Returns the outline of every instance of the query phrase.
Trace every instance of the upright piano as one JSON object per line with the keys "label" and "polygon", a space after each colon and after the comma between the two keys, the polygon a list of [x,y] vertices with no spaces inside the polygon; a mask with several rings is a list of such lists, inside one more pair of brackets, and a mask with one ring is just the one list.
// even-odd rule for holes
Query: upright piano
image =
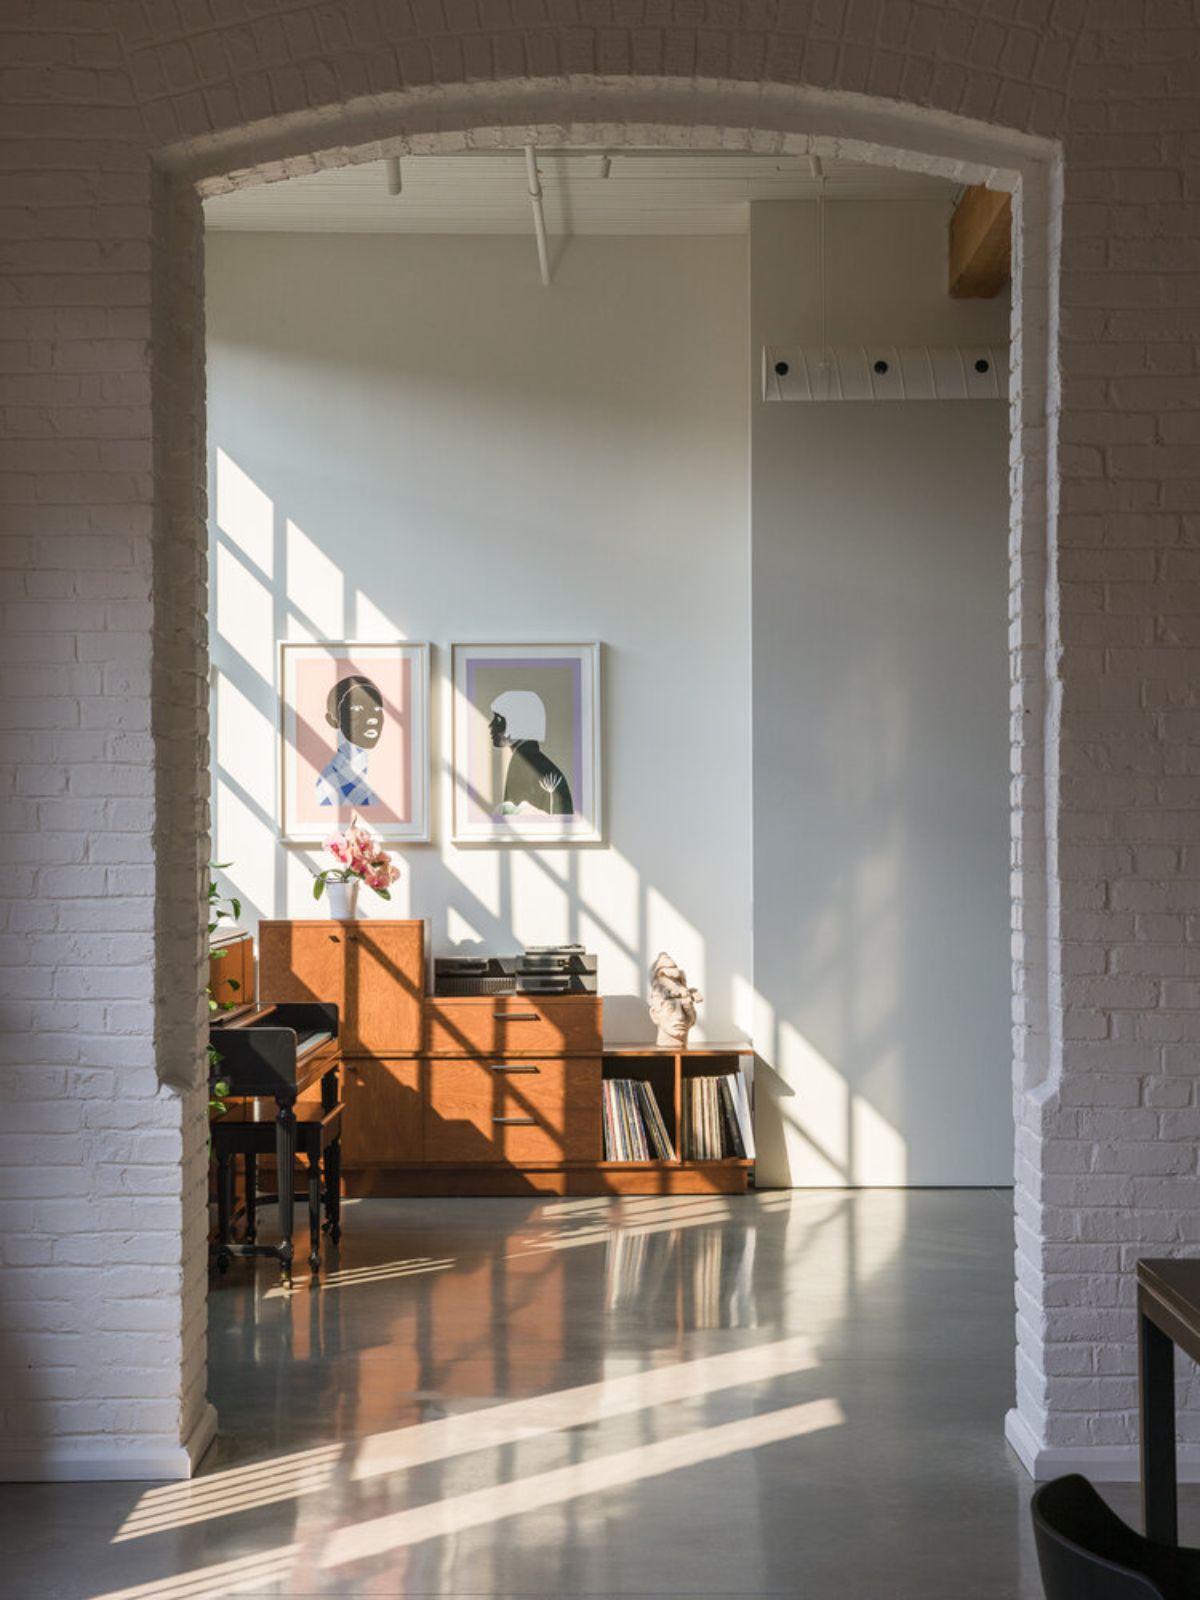
{"label": "upright piano", "polygon": [[220,1251],[225,1255],[268,1255],[279,1259],[284,1280],[291,1282],[293,1252],[292,1221],[296,1151],[295,1101],[303,1092],[319,1082],[322,1106],[328,1111],[338,1104],[338,1071],[340,1060],[338,1005],[324,1002],[291,1002],[263,1005],[249,1004],[213,1016],[210,1022],[210,1043],[220,1058],[210,1065],[210,1089],[219,1081],[229,1085],[226,1099],[272,1099],[277,1107],[275,1121],[280,1243],[273,1246],[222,1241]]}

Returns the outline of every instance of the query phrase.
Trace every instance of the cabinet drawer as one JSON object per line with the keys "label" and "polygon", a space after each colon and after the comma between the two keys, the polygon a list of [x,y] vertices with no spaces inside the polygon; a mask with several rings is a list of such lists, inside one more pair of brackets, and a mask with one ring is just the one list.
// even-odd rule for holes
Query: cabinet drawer
{"label": "cabinet drawer", "polygon": [[601,1065],[599,1057],[570,1059],[534,1058],[510,1059],[495,1056],[470,1059],[444,1059],[425,1062],[427,1088],[424,1115],[424,1157],[427,1162],[544,1163],[599,1160],[601,1152]]}
{"label": "cabinet drawer", "polygon": [[427,999],[425,1006],[425,1050],[432,1055],[472,1055],[497,1052],[507,1055],[544,1052],[550,1055],[601,1053],[601,1001],[593,996],[537,997],[506,995],[450,999]]}

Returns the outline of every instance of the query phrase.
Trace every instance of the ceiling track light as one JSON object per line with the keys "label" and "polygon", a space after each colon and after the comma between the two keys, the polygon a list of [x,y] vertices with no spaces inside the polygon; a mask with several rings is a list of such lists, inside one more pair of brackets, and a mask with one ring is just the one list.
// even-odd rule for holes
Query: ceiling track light
{"label": "ceiling track light", "polygon": [[529,195],[532,207],[541,282],[547,288],[551,282],[542,189],[533,145],[525,145],[524,150]]}

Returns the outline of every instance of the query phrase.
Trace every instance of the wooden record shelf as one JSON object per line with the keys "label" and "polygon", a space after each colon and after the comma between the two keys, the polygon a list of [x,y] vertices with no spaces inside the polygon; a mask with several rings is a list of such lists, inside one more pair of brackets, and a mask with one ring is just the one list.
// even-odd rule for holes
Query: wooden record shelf
{"label": "wooden record shelf", "polygon": [[[635,1043],[604,1046],[602,1058],[603,1078],[640,1077],[649,1082],[662,1110],[669,1112],[667,1127],[676,1150],[682,1149],[683,1083],[688,1076],[711,1075],[717,1063],[724,1063],[724,1072],[739,1072],[744,1061],[754,1059],[753,1045],[743,1042],[730,1043],[707,1042],[686,1048]],[[614,1179],[623,1178],[622,1191],[636,1194],[639,1173],[643,1184],[653,1185],[651,1192],[683,1193],[692,1192],[745,1192],[755,1162],[751,1159],[731,1157],[701,1159],[678,1156],[674,1160],[624,1161],[601,1159],[596,1170]]]}

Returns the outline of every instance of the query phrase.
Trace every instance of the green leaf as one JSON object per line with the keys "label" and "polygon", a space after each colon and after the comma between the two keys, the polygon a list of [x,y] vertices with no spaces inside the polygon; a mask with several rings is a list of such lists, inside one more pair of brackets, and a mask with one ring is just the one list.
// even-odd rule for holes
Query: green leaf
{"label": "green leaf", "polygon": [[313,897],[316,901],[320,899],[324,888],[324,880],[323,875],[315,879],[313,891]]}
{"label": "green leaf", "polygon": [[226,980],[228,988],[235,993],[241,991],[241,985],[239,981],[231,979]]}
{"label": "green leaf", "polygon": [[230,902],[232,909],[234,919],[240,919],[242,911],[242,905],[239,898],[233,897]]}
{"label": "green leaf", "polygon": [[380,898],[386,901],[390,901],[391,897],[390,890],[386,889],[381,889],[375,891]]}

